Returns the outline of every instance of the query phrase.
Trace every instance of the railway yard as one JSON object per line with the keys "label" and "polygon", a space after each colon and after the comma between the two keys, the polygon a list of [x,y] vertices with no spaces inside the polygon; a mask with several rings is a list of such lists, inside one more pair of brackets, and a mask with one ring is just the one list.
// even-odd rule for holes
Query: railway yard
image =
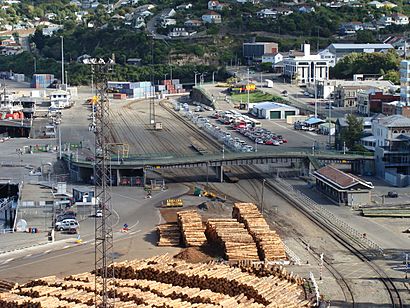
{"label": "railway yard", "polygon": [[[410,221],[404,218],[364,218],[350,208],[336,206],[313,190],[305,180],[294,176],[296,167],[284,162],[273,165],[231,166],[228,171],[239,181],[232,183],[219,181],[214,168],[166,169],[147,171],[145,177],[165,182],[168,189],[152,191],[152,199],[147,199],[142,187],[112,186],[112,194],[116,220],[114,226],[114,262],[115,279],[109,287],[121,302],[120,307],[131,307],[137,303],[143,307],[161,303],[169,307],[188,307],[196,304],[200,307],[299,307],[315,305],[316,299],[314,284],[318,286],[321,301],[334,307],[410,307],[410,282],[405,277],[404,252],[408,252],[409,235],[402,233]],[[43,303],[45,307],[68,306],[74,302],[80,307],[90,306],[93,301],[94,276],[89,273],[93,265],[93,217],[85,217],[81,224],[82,245],[71,244],[74,237],[59,235],[59,240],[47,246],[34,247],[29,254],[22,250],[0,254],[0,279],[17,282],[18,286],[3,287],[9,292],[0,294],[0,304],[15,307],[23,303]],[[155,120],[162,123],[162,129],[156,131],[150,123],[150,101],[110,101],[111,143],[125,144],[130,157],[192,157],[211,154],[223,155],[233,150],[204,128],[197,125],[180,111],[174,110],[174,99],[155,101]],[[258,144],[244,135],[217,122],[212,116],[212,110],[198,113],[212,125],[222,126],[235,138],[242,139],[259,152],[312,152],[312,144],[325,147],[327,136],[293,130],[291,126],[282,121],[261,120],[263,127],[288,140],[278,146]],[[76,155],[91,156],[93,145],[93,133],[88,130],[90,109],[84,102],[89,90],[84,89],[73,107],[63,111],[61,130],[61,143],[82,143],[84,149]],[[178,206],[164,206],[169,199],[179,198]],[[123,233],[120,227],[125,223],[130,226],[129,232]],[[142,176],[141,171],[135,170],[130,176]],[[380,185],[375,188],[381,191],[387,188]],[[81,296],[72,296],[80,291]]]}

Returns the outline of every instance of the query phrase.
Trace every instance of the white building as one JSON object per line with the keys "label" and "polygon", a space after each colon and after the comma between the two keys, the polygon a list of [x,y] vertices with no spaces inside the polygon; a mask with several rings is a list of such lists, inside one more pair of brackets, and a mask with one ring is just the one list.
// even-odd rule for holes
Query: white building
{"label": "white building", "polygon": [[400,101],[406,105],[406,106],[410,106],[410,60],[402,60],[400,64]]}
{"label": "white building", "polygon": [[206,14],[202,15],[202,21],[205,23],[209,23],[220,24],[222,22],[221,15],[215,12],[211,11]]}
{"label": "white building", "polygon": [[53,108],[61,109],[63,108],[67,108],[71,106],[71,103],[70,96],[69,92],[61,90],[57,90],[50,93],[49,96],[52,109]]}
{"label": "white building", "polygon": [[263,55],[262,58],[262,63],[269,63],[276,64],[283,61],[283,55],[277,52],[278,53],[268,53]]}
{"label": "white building", "polygon": [[319,54],[321,58],[329,61],[329,65],[330,67],[334,67],[336,64],[336,58],[335,54],[331,53],[328,49],[325,49],[321,51],[320,50]]}
{"label": "white building", "polygon": [[321,58],[319,54],[313,56],[310,52],[310,44],[303,44],[303,50],[304,54],[301,56],[296,56],[285,58],[283,59],[284,71],[284,75],[293,80],[299,85],[305,85],[310,82],[314,82],[319,79],[319,80],[328,79],[329,77],[329,61]]}
{"label": "white building", "polygon": [[329,52],[335,55],[335,63],[336,63],[345,56],[352,53],[365,53],[382,52],[386,52],[389,50],[395,48],[390,44],[362,44],[340,43],[333,43],[326,48]]}
{"label": "white building", "polygon": [[263,9],[257,12],[257,16],[262,19],[267,18],[271,18],[273,19],[277,17],[277,11],[274,11],[270,9]]}
{"label": "white building", "polygon": [[410,133],[410,119],[405,117],[401,115],[394,115],[385,117],[372,122],[372,132],[375,142],[375,146],[378,147],[388,146],[390,140],[393,140],[402,134],[409,135]]}
{"label": "white building", "polygon": [[299,115],[299,109],[284,104],[271,102],[264,102],[253,105],[252,109],[252,113],[259,118],[266,119],[285,119],[289,116]]}

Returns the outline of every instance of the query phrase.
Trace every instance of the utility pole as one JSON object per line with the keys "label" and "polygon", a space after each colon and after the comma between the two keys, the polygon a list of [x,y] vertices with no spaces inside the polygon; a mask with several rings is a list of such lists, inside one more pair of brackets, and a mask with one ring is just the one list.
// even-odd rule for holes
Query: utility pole
{"label": "utility pole", "polygon": [[109,296],[111,290],[108,289],[109,282],[114,276],[114,271],[109,269],[113,261],[112,251],[113,247],[112,217],[112,209],[110,188],[111,184],[111,174],[109,144],[110,133],[109,104],[107,89],[108,74],[112,68],[112,59],[107,64],[101,59],[93,59],[87,63],[93,64],[96,80],[96,86],[98,98],[95,104],[95,153],[94,178],[95,182],[94,191],[96,203],[95,206],[95,211],[100,210],[102,213],[102,217],[95,220],[95,307],[113,307],[112,295]]}
{"label": "utility pole", "polygon": [[153,71],[154,67],[154,54],[153,50],[154,38],[155,37],[151,36],[151,79],[151,86],[152,94],[150,90],[150,94],[151,96],[150,99],[150,125],[155,125],[155,100],[154,79],[154,75]]}
{"label": "utility pole", "polygon": [[247,72],[247,78],[248,76],[247,80],[248,78],[247,83],[247,104],[249,109],[250,97],[250,92],[249,94],[250,86],[249,84],[250,80],[250,75],[249,77],[250,71],[248,67]]}
{"label": "utility pole", "polygon": [[316,79],[314,79],[314,83],[315,97],[315,103],[314,107],[315,105],[315,111],[314,109],[315,114],[315,118],[317,118],[317,110],[318,112],[317,107],[317,90]]}
{"label": "utility pole", "polygon": [[260,206],[262,215],[264,214],[264,190],[266,179],[263,179],[262,183],[261,198],[261,202]]}
{"label": "utility pole", "polygon": [[63,36],[60,36],[61,40],[61,84],[62,86],[65,82],[64,81],[64,41]]}
{"label": "utility pole", "polygon": [[329,100],[329,105],[328,103],[329,111],[328,119],[329,133],[328,139],[329,145],[329,150],[331,147],[331,110],[332,106],[331,104],[331,100]]}

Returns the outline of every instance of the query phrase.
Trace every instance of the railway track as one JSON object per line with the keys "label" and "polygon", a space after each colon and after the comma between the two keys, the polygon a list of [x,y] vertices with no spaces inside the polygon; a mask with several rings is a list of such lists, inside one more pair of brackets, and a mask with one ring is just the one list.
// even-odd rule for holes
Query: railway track
{"label": "railway track", "polygon": [[[293,200],[289,193],[279,188],[278,185],[274,185],[271,181],[267,180],[264,186],[277,194],[287,201],[304,215],[311,221],[326,232],[341,245],[349,251],[360,260],[364,263],[376,273],[389,295],[391,303],[391,307],[398,308],[404,307],[399,291],[392,280],[383,269],[372,261],[367,254],[362,251],[357,247],[357,243],[348,239],[343,237],[343,230],[338,230],[327,221],[321,221],[315,216],[313,212],[305,208],[300,203]],[[325,259],[323,260],[327,265],[327,267],[335,278],[339,281],[339,284],[342,289],[346,299],[352,303],[353,307],[355,307],[355,299],[351,288],[346,280],[340,272]],[[253,168],[244,165],[244,168],[249,171],[253,171]],[[258,176],[258,180],[261,182],[263,180],[262,176]]]}
{"label": "railway track", "polygon": [[[346,237],[346,232],[332,225],[331,222],[315,215],[315,211],[308,209],[295,200],[285,191],[277,185],[268,180],[265,184],[266,188],[279,195],[316,225],[327,233],[342,246],[364,263],[376,273],[389,295],[391,303],[391,307],[398,308],[404,307],[400,294],[394,283],[388,276],[383,269],[372,261],[369,255],[360,250],[364,247],[357,241],[350,237]],[[201,131],[193,124],[186,121],[180,114],[176,112],[164,102],[160,102],[159,105],[161,107],[178,120],[187,128],[201,138],[206,146],[220,152],[221,144],[205,133]],[[352,307],[355,307],[355,298],[351,287],[341,272],[332,265],[330,261],[325,258],[323,263],[327,269],[334,276],[342,290],[347,303],[351,303]],[[257,202],[259,199],[257,186],[252,183],[252,189],[255,193],[246,190],[245,193],[254,197]],[[241,168],[245,171],[255,173],[254,168],[247,166],[237,167]],[[261,182],[263,177],[256,174],[256,179]],[[234,201],[237,198],[233,197]],[[188,174],[189,172],[183,172]]]}

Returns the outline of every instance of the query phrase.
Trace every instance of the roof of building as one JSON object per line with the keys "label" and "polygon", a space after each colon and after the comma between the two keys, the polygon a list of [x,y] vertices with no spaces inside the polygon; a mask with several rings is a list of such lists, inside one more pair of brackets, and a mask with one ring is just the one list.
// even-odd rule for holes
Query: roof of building
{"label": "roof of building", "polygon": [[343,190],[351,188],[356,185],[360,184],[370,189],[374,188],[373,183],[365,181],[356,176],[344,172],[330,165],[325,166],[319,169],[313,173],[315,177],[323,180],[337,187],[334,188],[344,189]]}
{"label": "roof of building", "polygon": [[332,43],[328,48],[331,46],[336,49],[367,49],[371,48],[380,49],[391,49],[394,47],[390,44],[373,44],[369,43],[365,44],[339,43]]}
{"label": "roof of building", "polygon": [[303,122],[309,125],[313,125],[321,123],[324,123],[325,121],[319,118],[312,117],[308,119]]}
{"label": "roof of building", "polygon": [[260,109],[270,110],[271,109],[283,108],[296,109],[296,108],[281,103],[269,102],[262,102],[254,105],[253,108]]}
{"label": "roof of building", "polygon": [[388,127],[410,127],[410,118],[405,117],[401,115],[391,115],[393,116],[388,116],[384,118],[379,119],[378,123],[383,126]]}

